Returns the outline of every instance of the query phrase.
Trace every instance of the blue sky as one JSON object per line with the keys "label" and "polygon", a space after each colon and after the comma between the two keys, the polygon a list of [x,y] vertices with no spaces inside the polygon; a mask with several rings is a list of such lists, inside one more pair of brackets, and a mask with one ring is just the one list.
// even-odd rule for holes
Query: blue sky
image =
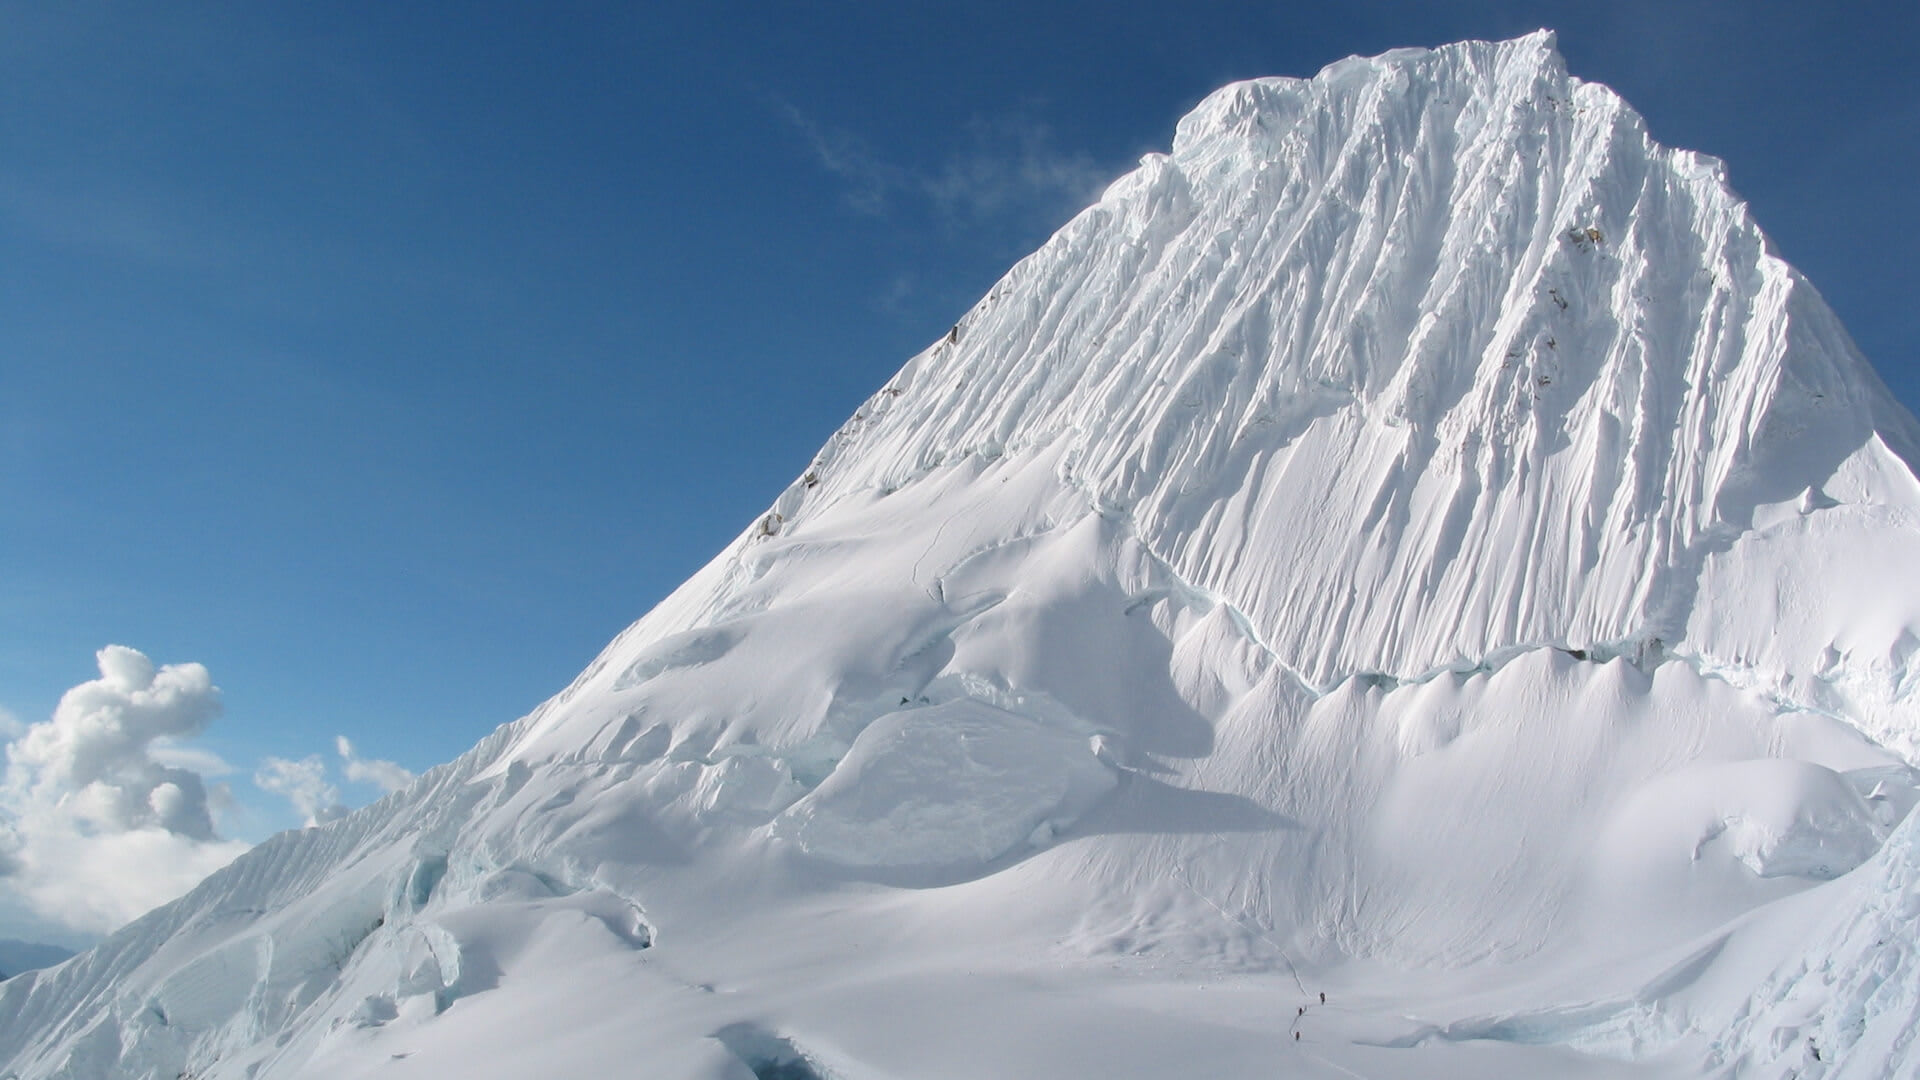
{"label": "blue sky", "polygon": [[[600,648],[755,517],[858,402],[1140,153],[1166,147],[1176,118],[1221,83],[1262,74],[1308,75],[1345,55],[1555,27],[1572,72],[1622,91],[1661,141],[1717,154],[1782,251],[1815,282],[1904,401],[1920,405],[1912,214],[1920,165],[1919,5],[1739,3],[1258,3],[944,4],[0,4],[0,704],[22,725],[48,720],[64,690],[97,677],[95,651],[121,643],[163,664],[204,664],[225,706],[193,744],[228,764],[221,836],[252,842],[301,818],[252,779],[264,761],[319,755],[344,802],[367,802],[380,788],[348,778],[334,738],[416,771],[448,759],[563,686]],[[0,888],[0,932],[52,933],[8,908]]]}

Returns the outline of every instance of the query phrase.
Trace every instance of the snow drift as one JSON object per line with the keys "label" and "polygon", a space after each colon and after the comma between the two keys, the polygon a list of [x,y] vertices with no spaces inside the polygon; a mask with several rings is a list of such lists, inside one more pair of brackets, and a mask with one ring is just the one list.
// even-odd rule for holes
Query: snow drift
{"label": "snow drift", "polygon": [[0,1048],[18,1078],[599,1074],[718,1077],[1880,1075],[1908,1067],[1920,999],[1911,893],[1920,605],[1916,432],[1808,283],[1774,255],[1714,160],[1651,143],[1639,117],[1608,89],[1570,78],[1547,34],[1337,62],[1312,80],[1264,79],[1223,88],[1181,122],[1170,153],[1147,156],[861,406],[761,519],[542,707],[381,803],[325,827],[278,836],[81,958],[0,986]]}

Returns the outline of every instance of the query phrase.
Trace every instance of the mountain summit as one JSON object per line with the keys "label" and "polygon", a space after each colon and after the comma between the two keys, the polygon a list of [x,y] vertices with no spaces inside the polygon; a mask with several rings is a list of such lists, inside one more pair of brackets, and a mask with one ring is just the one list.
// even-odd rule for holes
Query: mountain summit
{"label": "mountain summit", "polygon": [[1916,873],[1920,670],[1918,432],[1808,283],[1775,255],[1713,159],[1660,147],[1615,93],[1571,77],[1545,34],[1341,60],[1314,77],[1228,85],[1181,120],[1170,153],[1146,156],[863,404],[761,518],[552,699],[399,793],[331,825],[276,837],[77,960],[0,985],[0,1051],[25,1078],[624,1075],[708,1077],[1907,1075],[1920,1067],[1907,1032],[1920,1014],[1920,950],[1907,897]]}

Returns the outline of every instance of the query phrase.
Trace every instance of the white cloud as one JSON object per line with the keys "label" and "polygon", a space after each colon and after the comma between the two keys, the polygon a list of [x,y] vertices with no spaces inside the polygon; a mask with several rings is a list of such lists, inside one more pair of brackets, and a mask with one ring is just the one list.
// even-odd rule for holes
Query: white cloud
{"label": "white cloud", "polygon": [[[156,665],[138,650],[112,644],[97,654],[100,677],[69,689],[48,721],[24,726],[0,711],[0,740],[7,740],[4,777],[0,777],[0,888],[42,919],[81,933],[106,933],[181,894],[250,846],[218,836],[215,815],[232,801],[228,787],[208,780],[235,771],[223,758],[190,743],[221,713],[221,695],[203,664]],[[267,757],[252,778],[261,789],[287,797],[310,827],[347,813],[325,757],[311,755],[298,760]],[[391,792],[413,781],[412,773],[394,762],[361,757],[345,736],[335,742],[345,780]]]}
{"label": "white cloud", "polygon": [[849,132],[825,128],[787,101],[775,101],[778,111],[805,139],[821,167],[845,181],[848,186],[844,196],[852,209],[879,217],[887,212],[890,196],[896,191],[914,186],[914,178],[910,172],[880,158],[865,141]]}
{"label": "white cloud", "polygon": [[62,697],[50,720],[28,726],[7,745],[7,769],[0,787],[0,879],[37,913],[80,931],[107,931],[182,893],[249,846],[217,837],[212,810],[225,793],[191,766],[208,760],[177,744],[198,734],[221,712],[220,695],[204,666],[193,663],[157,667],[140,651],[113,644],[96,654],[101,677],[73,687]]}
{"label": "white cloud", "polygon": [[197,841],[153,827],[113,833],[60,832],[66,822],[43,821],[36,824],[24,870],[14,878],[24,899],[37,914],[79,932],[107,933],[183,893],[248,849],[250,845],[236,841]]}
{"label": "white cloud", "polygon": [[[38,800],[82,806],[95,826],[116,831],[155,826],[196,839],[210,839],[213,833],[202,778],[189,770],[166,766],[151,755],[150,748],[157,739],[197,736],[220,711],[220,699],[205,667],[197,664],[170,665],[157,670],[143,653],[121,646],[109,646],[97,654],[101,678],[74,687],[62,697],[51,721],[35,724],[9,746],[9,786],[23,786]],[[179,791],[166,799],[167,817],[153,806],[152,792],[167,784]]]}
{"label": "white cloud", "polygon": [[1045,124],[1018,116],[992,121],[977,119],[969,127],[968,147],[947,159],[937,173],[917,179],[923,192],[947,217],[979,220],[1026,207],[1049,213],[1063,207],[1074,211],[1091,202],[1113,178],[1113,171],[1101,168],[1086,154],[1057,151],[1051,131]]}
{"label": "white cloud", "polygon": [[340,802],[338,789],[326,779],[327,768],[325,762],[316,754],[295,761],[274,757],[268,757],[254,775],[254,783],[265,791],[286,797],[302,817],[307,827],[314,827],[345,815],[347,808]]}
{"label": "white cloud", "polygon": [[414,777],[409,770],[391,761],[374,759],[363,759],[357,756],[350,740],[345,735],[336,736],[336,748],[343,761],[344,772],[349,781],[375,784],[385,793],[397,791],[411,783]]}
{"label": "white cloud", "polygon": [[231,775],[237,770],[217,754],[203,748],[181,744],[171,739],[159,739],[152,744],[149,751],[151,757],[162,765],[189,770],[207,778]]}
{"label": "white cloud", "polygon": [[1117,174],[1083,153],[1057,150],[1053,133],[1046,125],[1020,115],[995,119],[977,118],[966,128],[966,141],[933,170],[910,168],[884,159],[856,134],[822,125],[789,102],[775,100],[775,107],[805,140],[819,165],[845,182],[848,206],[862,213],[885,217],[899,200],[922,201],[950,223],[967,224],[1017,211],[1049,216],[1078,209],[1092,201]]}
{"label": "white cloud", "polygon": [[[329,765],[320,755],[309,755],[298,760],[268,757],[254,775],[254,783],[263,790],[286,797],[309,828],[343,817],[349,809],[341,800],[338,786],[329,778]],[[413,781],[413,773],[392,761],[360,758],[348,737],[336,735],[335,748],[341,760],[339,768],[348,782],[375,785],[385,793],[398,790]]]}

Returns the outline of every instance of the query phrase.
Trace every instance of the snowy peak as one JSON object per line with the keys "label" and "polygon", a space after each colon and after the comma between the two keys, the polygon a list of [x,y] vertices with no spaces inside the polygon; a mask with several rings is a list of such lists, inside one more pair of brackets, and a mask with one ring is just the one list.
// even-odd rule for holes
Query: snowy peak
{"label": "snowy peak", "polygon": [[1536,644],[1632,649],[1686,635],[1689,587],[1712,548],[1747,527],[1756,508],[1816,490],[1856,453],[1869,473],[1906,471],[1881,445],[1909,446],[1909,425],[1811,288],[1772,253],[1714,159],[1654,145],[1639,117],[1608,89],[1568,77],[1549,32],[1338,62],[1310,80],[1262,79],[1223,88],[1182,120],[1171,155],[1153,155],[1006,277],[940,342],[910,362],[832,441],[774,512],[795,523],[852,492],[895,488],[944,462],[1059,448],[1061,476],[1132,526],[1183,578],[1244,610],[1269,646],[1317,685],[1369,670],[1407,677]]}
{"label": "snowy peak", "polygon": [[1367,128],[1360,114],[1382,103],[1382,97],[1443,88],[1471,106],[1502,109],[1515,100],[1535,100],[1541,90],[1566,89],[1569,80],[1552,31],[1542,30],[1512,41],[1459,43],[1432,50],[1412,48],[1394,50],[1374,58],[1353,56],[1327,66],[1312,80],[1283,77],[1260,78],[1234,83],[1215,91],[1178,122],[1172,146],[1172,156],[1203,171],[1207,163],[1238,154],[1265,161],[1280,153],[1279,142],[1302,115],[1311,112],[1325,113],[1316,120],[1353,134]]}
{"label": "snowy peak", "polygon": [[0,984],[0,1074],[39,1077],[483,1075],[622,1073],[643,1059],[660,1076],[1384,1075],[1833,1075],[1820,1054],[1854,1046],[1845,1076],[1898,1073],[1920,1000],[1913,923],[1920,700],[1920,488],[1909,466],[1914,430],[1811,287],[1774,255],[1713,160],[1660,147],[1612,92],[1571,78],[1545,35],[1340,61],[1310,80],[1253,80],[1213,94],[1182,123],[1170,153],[1147,156],[861,406],[763,517],[540,708],[371,808],[265,843],[75,961]]}

